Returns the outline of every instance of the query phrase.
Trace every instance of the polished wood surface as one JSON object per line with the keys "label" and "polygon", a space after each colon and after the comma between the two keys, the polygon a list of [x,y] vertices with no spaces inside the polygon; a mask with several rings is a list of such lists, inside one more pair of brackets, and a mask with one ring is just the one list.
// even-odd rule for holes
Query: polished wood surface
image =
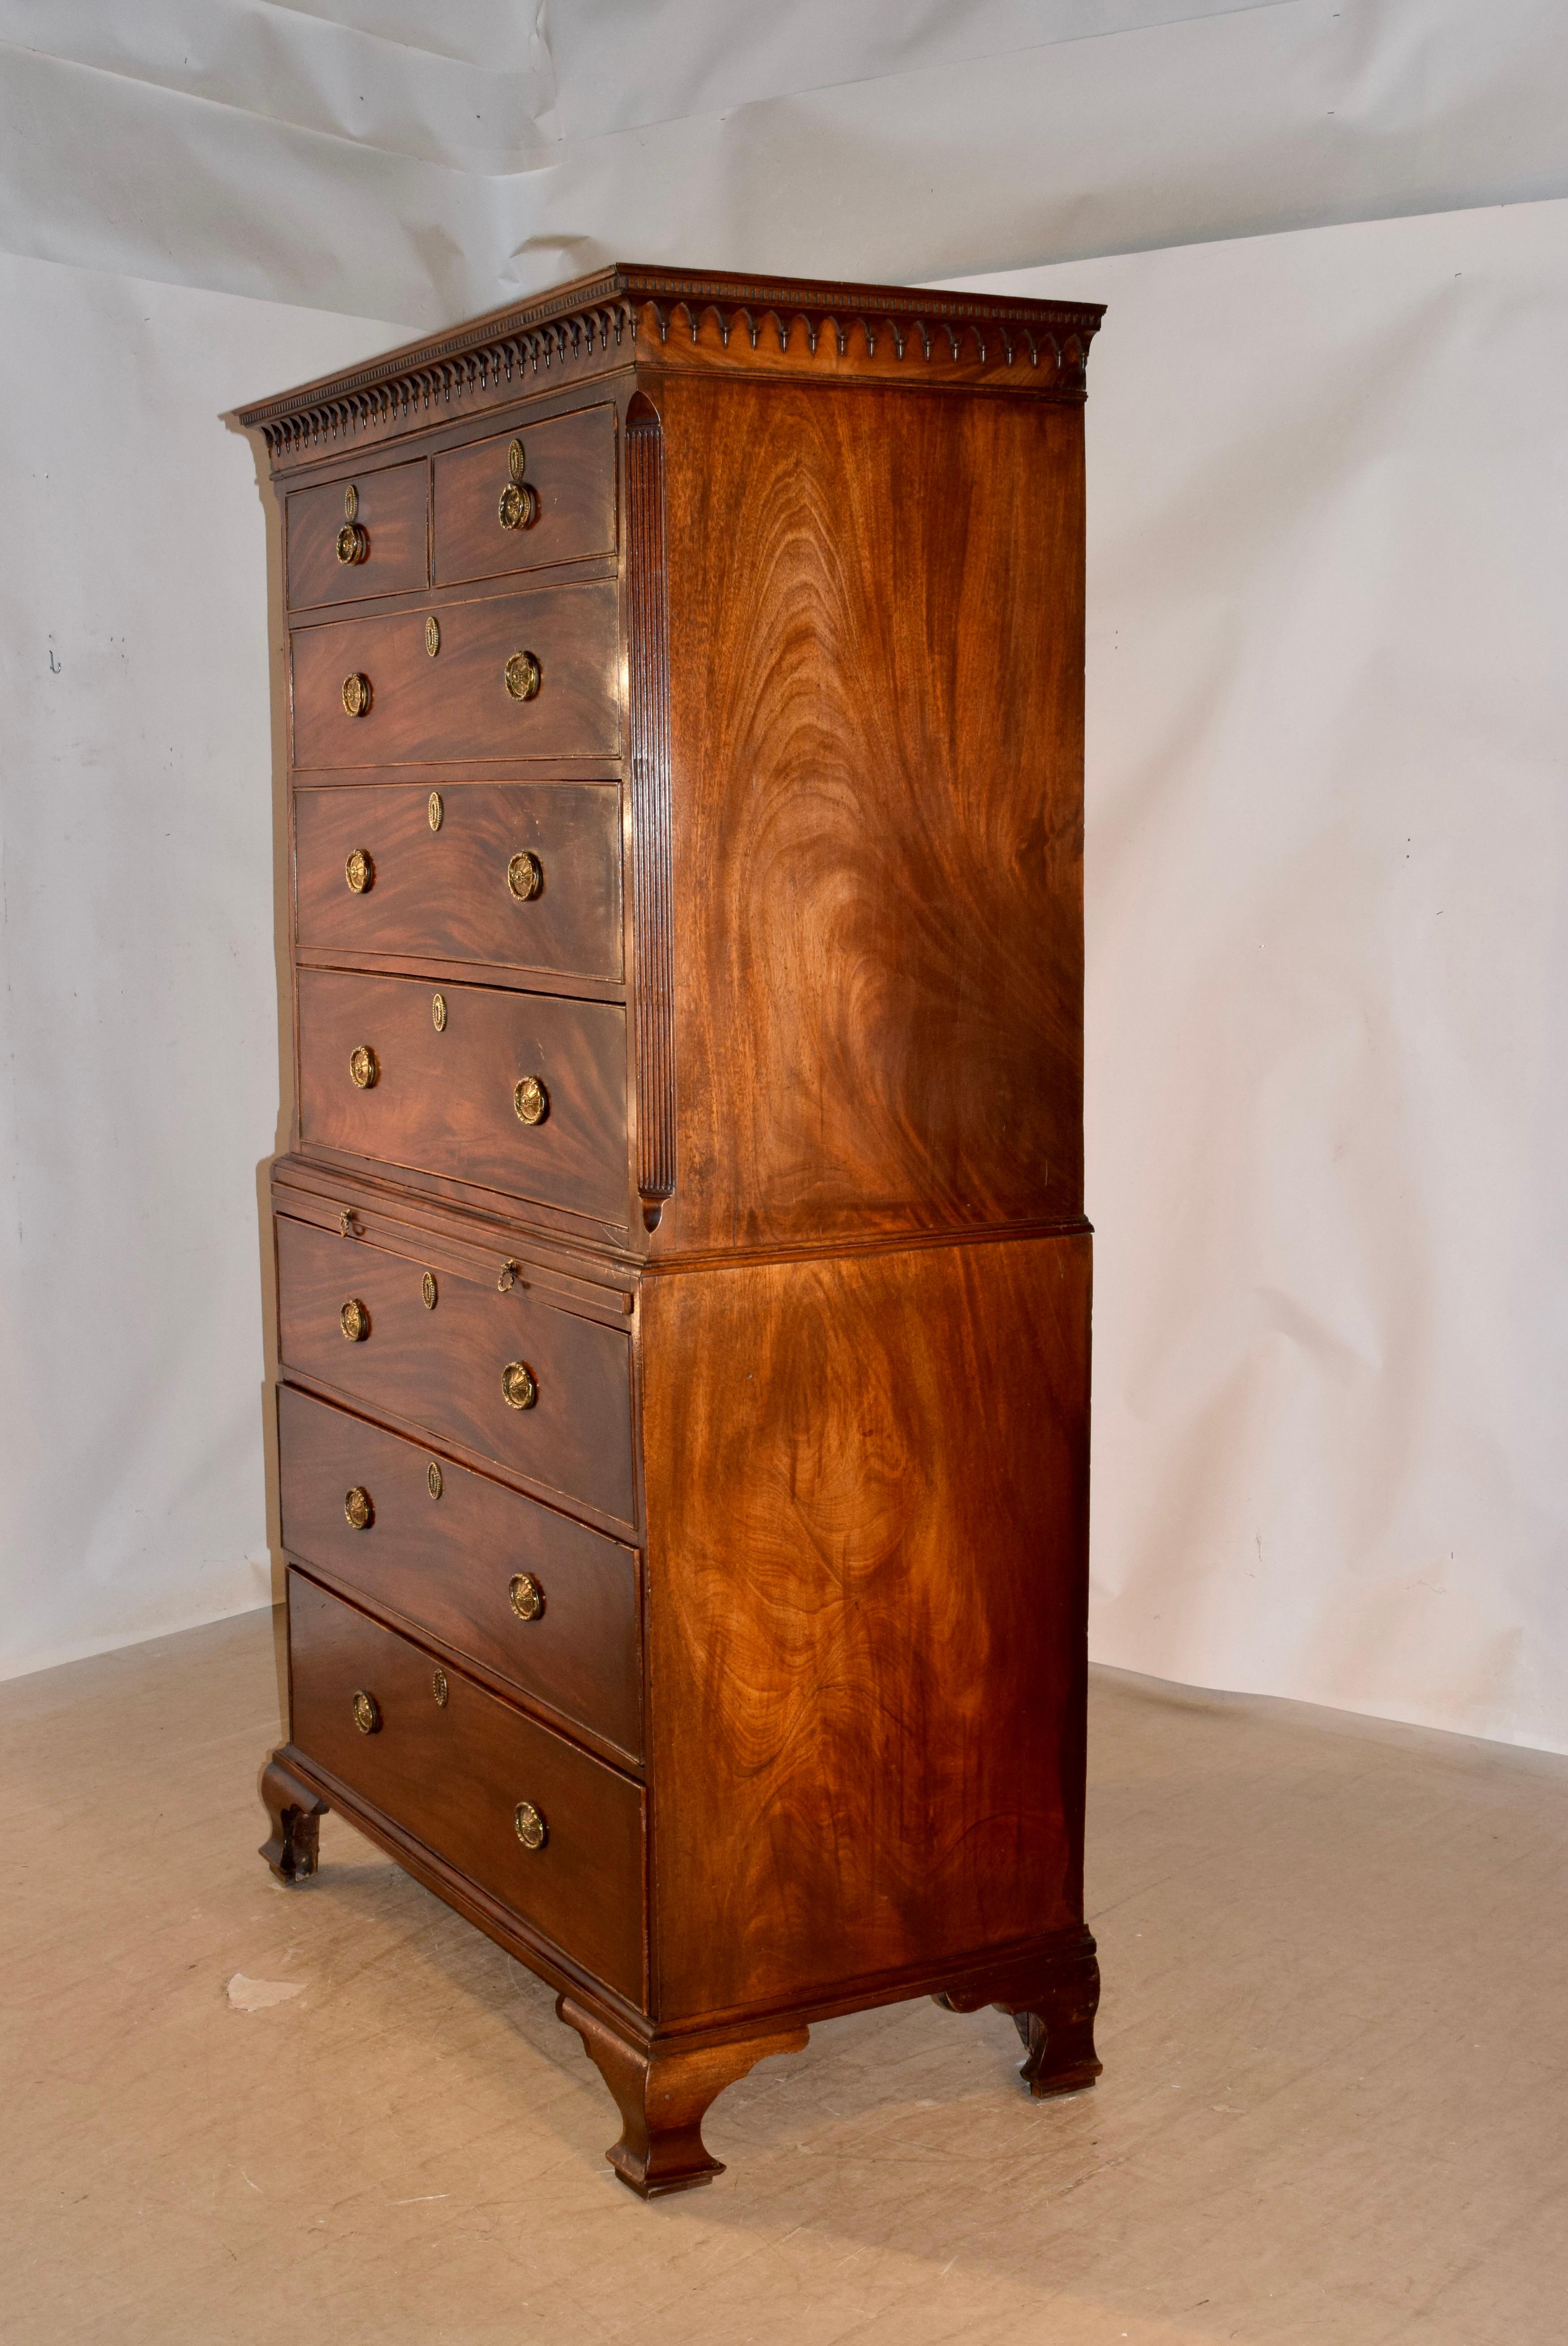
{"label": "polished wood surface", "polygon": [[[291,608],[300,609],[424,588],[428,579],[428,467],[423,459],[388,466],[369,466],[317,485],[294,491],[286,499],[285,519],[288,599]],[[366,546],[362,561],[346,565],[338,558],[338,537],[346,522],[345,491],[351,488]]]}
{"label": "polished wood surface", "polygon": [[[280,1364],[364,1405],[477,1452],[549,1490],[630,1525],[636,1518],[628,1334],[555,1306],[521,1286],[501,1294],[494,1283],[439,1271],[435,1309],[424,1305],[422,1268],[401,1256],[281,1215],[276,1222]],[[504,1399],[502,1372],[513,1361],[525,1364],[535,1378],[535,1405],[514,1410]],[[370,1332],[361,1341],[345,1341],[341,1323],[342,1306],[351,1300],[364,1304]]]}
{"label": "polished wood surface", "polygon": [[[291,638],[294,763],[302,768],[331,770],[463,760],[498,760],[615,755],[620,741],[617,590],[611,581],[536,589],[519,596],[430,603],[430,607],[295,628]],[[532,652],[543,675],[537,696],[521,702],[508,695],[505,665],[519,651]],[[367,714],[346,714],[341,688],[351,674],[369,678],[372,698]],[[427,650],[426,622],[432,615],[440,626],[440,651],[433,658]]]}
{"label": "polished wood surface", "polygon": [[[522,1693],[613,1744],[634,1761],[642,1758],[642,1662],[636,1554],[566,1516],[341,1409],[285,1386],[278,1394],[281,1541],[290,1554],[503,1678]],[[508,1593],[515,1575],[533,1580],[541,1609],[534,1618],[520,1618]],[[345,1493],[355,1486],[370,1492],[372,1518],[357,1530],[344,1514]]]}
{"label": "polished wood surface", "polygon": [[[628,1215],[625,1012],[616,1005],[457,983],[437,988],[416,979],[301,968],[298,983],[300,1132],[304,1141],[512,1194],[537,1198],[587,1216],[625,1224]],[[536,1076],[548,1093],[543,1121],[526,1126],[514,1111],[515,1086]],[[372,1087],[359,1088],[350,1073],[352,1055],[361,1045],[373,1050],[379,1073]],[[435,1024],[438,993],[444,1024]]]}
{"label": "polished wood surface", "polygon": [[[643,1795],[638,1786],[303,1576],[290,1570],[289,1592],[293,1734],[324,1770],[360,1792],[416,1838],[447,1855],[480,1885],[634,2003],[643,2001],[645,1971],[642,1926]],[[525,1800],[545,1820],[547,1838],[537,1850],[524,1847],[515,1831],[514,1810]],[[380,1720],[373,1732],[361,1733],[355,1723],[355,1696],[369,1694]],[[447,1698],[434,1698],[438,1668]]]}
{"label": "polished wood surface", "polygon": [[[436,455],[433,466],[433,575],[437,585],[454,585],[615,552],[616,540],[616,419],[615,406],[606,403],[572,414],[528,423],[526,430],[488,437]],[[509,451],[515,439],[524,445],[524,477],[537,497],[536,518],[525,527],[505,528],[498,518],[499,501],[509,482]]]}
{"label": "polished wood surface", "polygon": [[662,387],[672,604],[671,749],[674,773],[676,1028],[680,1085],[676,1219],[679,1245],[697,1250],[1075,1217],[1082,1210],[1082,849],[1083,483],[1080,415],[1011,401],[673,381]]}
{"label": "polished wood surface", "polygon": [[[425,785],[361,785],[300,790],[294,798],[298,944],[300,950],[351,959],[363,954],[472,963],[619,981],[622,974],[621,807],[618,785],[555,783],[446,786],[439,831],[431,831]],[[508,866],[520,852],[534,856],[542,876],[535,895],[523,899],[507,885]],[[356,851],[371,861],[370,884],[356,893],[346,882],[345,865]]]}
{"label": "polished wood surface", "polygon": [[[296,1106],[290,1152],[275,1168],[283,1533],[294,1565],[294,1722],[264,1784],[275,1872],[305,1880],[325,1800],[553,1986],[622,2113],[614,2171],[645,2196],[709,2179],[702,2116],[717,2093],[821,2017],[919,1994],[1013,2015],[1034,2096],[1092,2085],[1098,1969],[1082,1904],[1091,1236],[1083,1210],[1084,395],[1096,306],[621,265],[246,411],[307,540],[350,478],[400,466],[427,484],[432,569],[396,592],[329,581],[290,616],[290,944]],[[522,1898],[567,1874],[495,1850],[523,1729],[622,1787],[602,1866],[547,1912]],[[397,1696],[361,1738],[351,1725],[350,1667]],[[407,1698],[436,1666],[454,1681],[439,1726]],[[541,665],[537,698],[509,699],[504,663],[524,650]],[[513,1088],[530,1074],[547,1087],[549,1116],[523,1126]],[[529,902],[507,895],[506,863],[525,851],[544,877]],[[599,1813],[566,1771],[551,1796],[575,1824]]]}
{"label": "polished wood surface", "polygon": [[644,1289],[645,1426],[656,1836],[656,1949],[666,2017],[712,2021],[814,1999],[838,1980],[922,1974],[1080,1922],[1085,1637],[1089,1243],[1084,1238],[917,1250],[653,1279]]}

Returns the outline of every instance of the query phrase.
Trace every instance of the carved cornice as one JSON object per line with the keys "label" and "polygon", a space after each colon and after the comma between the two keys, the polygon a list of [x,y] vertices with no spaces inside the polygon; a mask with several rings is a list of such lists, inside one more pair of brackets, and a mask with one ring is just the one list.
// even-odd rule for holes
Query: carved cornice
{"label": "carved cornice", "polygon": [[521,393],[636,363],[667,369],[799,374],[810,377],[1005,389],[1060,400],[1082,400],[1088,348],[1104,311],[1100,305],[1052,303],[849,283],[667,271],[620,264],[558,290],[237,412],[240,423],[261,432],[273,464],[301,460],[336,442],[433,420],[460,402],[493,404]]}

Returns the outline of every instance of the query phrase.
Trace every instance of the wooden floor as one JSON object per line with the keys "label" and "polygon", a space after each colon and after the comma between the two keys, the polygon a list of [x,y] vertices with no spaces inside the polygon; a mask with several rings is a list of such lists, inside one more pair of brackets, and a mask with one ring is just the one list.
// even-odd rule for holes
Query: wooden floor
{"label": "wooden floor", "polygon": [[[925,2001],[820,2026],[803,2055],[769,2061],[715,2106],[708,2139],[730,2169],[713,2188],[646,2207],[616,2183],[601,2155],[615,2131],[609,2100],[545,1989],[332,1819],[317,1882],[290,1893],[265,1872],[254,1777],[279,1725],[275,1650],[267,1616],[259,1615],[0,1687],[7,1841],[0,1938],[0,2332],[8,2346],[268,2346],[276,2341],[795,2346],[1294,2341],[1304,2346],[1549,2346],[1568,2332],[1568,1763],[1262,1701],[1205,1698],[1101,1673],[1091,1709],[1090,1913],[1105,1966],[1101,2086],[1059,2103],[1031,2104],[1015,2082],[1016,2039],[1001,2015],[950,2016]],[[233,2007],[234,1976],[300,1990],[258,2010]]]}

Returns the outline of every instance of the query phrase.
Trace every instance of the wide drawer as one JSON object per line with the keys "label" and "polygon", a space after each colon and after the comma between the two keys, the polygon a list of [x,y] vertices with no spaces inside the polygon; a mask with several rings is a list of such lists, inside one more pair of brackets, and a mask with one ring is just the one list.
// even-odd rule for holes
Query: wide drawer
{"label": "wide drawer", "polygon": [[[282,1539],[287,1550],[413,1623],[636,1760],[642,1753],[642,1689],[636,1560],[631,1550],[575,1521],[366,1421],[284,1385],[278,1395]],[[356,1490],[365,1494],[363,1505],[347,1504]]]}
{"label": "wide drawer", "polygon": [[331,770],[369,765],[617,754],[620,736],[616,585],[603,581],[374,617],[363,617],[296,629],[291,637],[294,761],[302,768]]}
{"label": "wide drawer", "polygon": [[300,790],[295,799],[298,943],[302,950],[374,954],[519,967],[618,981],[622,973],[620,794],[615,784],[457,784],[428,797],[423,785],[350,785]]}
{"label": "wide drawer", "polygon": [[531,424],[438,454],[433,464],[434,577],[438,584],[456,584],[504,576],[545,565],[614,554],[616,544],[615,410],[607,404]]}
{"label": "wide drawer", "polygon": [[639,1787],[303,1576],[289,1574],[291,1739],[299,1749],[592,1973],[635,2003],[643,2000],[643,1795]]}
{"label": "wide drawer", "polygon": [[428,579],[428,471],[423,460],[361,472],[290,493],[285,499],[286,564],[289,605],[300,608],[423,588]]}
{"label": "wide drawer", "polygon": [[[280,1355],[282,1367],[318,1380],[343,1394],[493,1459],[543,1486],[628,1525],[635,1521],[629,1333],[547,1304],[523,1280],[504,1294],[490,1281],[426,1269],[400,1254],[280,1215],[276,1221]],[[351,1312],[351,1337],[344,1335],[343,1308],[352,1301],[362,1307],[364,1325]],[[534,1398],[521,1379],[504,1375],[514,1365],[527,1370]]]}
{"label": "wide drawer", "polygon": [[[620,1005],[467,984],[434,988],[418,980],[302,968],[298,973],[300,1128],[306,1141],[557,1206],[622,1226],[628,1219],[625,1011]],[[543,1086],[543,1117],[524,1121],[541,1103],[524,1086]]]}

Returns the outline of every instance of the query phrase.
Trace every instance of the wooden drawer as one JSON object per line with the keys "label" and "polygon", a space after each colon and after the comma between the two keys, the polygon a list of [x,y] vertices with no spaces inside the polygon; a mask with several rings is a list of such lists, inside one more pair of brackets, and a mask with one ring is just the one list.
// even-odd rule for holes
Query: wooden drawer
{"label": "wooden drawer", "polygon": [[[617,980],[622,976],[621,805],[616,784],[455,784],[442,790],[439,830],[431,829],[427,793],[422,785],[342,786],[299,791],[294,801],[298,941],[301,949],[486,964]],[[509,882],[514,858],[532,857],[535,871],[520,866]]]}
{"label": "wooden drawer", "polygon": [[[626,1997],[640,2004],[644,1993],[643,1795],[638,1786],[323,1589],[295,1570],[289,1575],[291,1739],[298,1749]],[[526,1800],[545,1821],[544,1846],[527,1849],[516,1831],[516,1807]],[[355,1725],[359,1696],[370,1698],[371,1733]],[[436,1699],[437,1668],[446,1700]]]}
{"label": "wooden drawer", "polygon": [[[642,1685],[636,1561],[629,1549],[504,1486],[286,1385],[279,1393],[282,1541],[291,1555],[329,1573],[635,1758],[642,1755]],[[356,1527],[345,1509],[346,1494],[356,1487],[370,1494],[370,1521]],[[518,1591],[522,1615],[512,1599],[512,1582],[521,1574],[533,1585]]]}
{"label": "wooden drawer", "polygon": [[[557,1206],[621,1226],[628,1220],[625,1011],[620,1005],[461,984],[436,989],[418,980],[302,968],[298,973],[300,1133],[310,1142]],[[525,1125],[515,1111],[516,1086],[533,1076],[543,1083],[549,1105],[542,1121]],[[373,1054],[374,1080],[367,1088],[357,1085],[351,1066],[361,1046]]]}
{"label": "wooden drawer", "polygon": [[[296,629],[291,638],[294,760],[299,767],[327,770],[423,762],[616,755],[620,740],[617,590],[614,581],[602,581],[378,617],[365,617]],[[524,652],[535,657],[542,679],[533,699],[514,699],[506,682],[509,660]],[[344,681],[355,677],[369,679],[369,707],[355,716],[345,708]],[[439,650],[433,658],[426,645],[430,620],[439,627]]]}
{"label": "wooden drawer", "polygon": [[[427,467],[423,460],[351,474],[332,482],[294,491],[285,500],[286,561],[289,605],[297,609],[380,595],[423,590],[428,580]],[[340,534],[357,525],[361,558],[345,563],[339,556]],[[355,507],[351,522],[346,505]]]}
{"label": "wooden drawer", "polygon": [[[277,1220],[280,1359],[283,1368],[317,1379],[345,1396],[426,1429],[438,1443],[451,1440],[622,1523],[635,1522],[629,1333],[547,1304],[524,1282],[502,1294],[492,1280],[468,1280],[443,1269],[433,1273],[433,1308],[424,1302],[423,1267],[415,1260],[280,1215]],[[503,1395],[503,1371],[514,1362],[528,1367],[537,1392],[533,1405],[517,1410]],[[365,1307],[369,1332],[351,1341],[342,1332],[340,1314],[351,1299]]]}
{"label": "wooden drawer", "polygon": [[[440,586],[498,577],[545,565],[615,554],[616,544],[615,410],[607,404],[535,423],[437,455],[433,464],[434,578]],[[501,515],[502,500],[512,483],[511,450],[515,444],[523,449],[521,477],[533,493],[533,521],[507,527]]]}

